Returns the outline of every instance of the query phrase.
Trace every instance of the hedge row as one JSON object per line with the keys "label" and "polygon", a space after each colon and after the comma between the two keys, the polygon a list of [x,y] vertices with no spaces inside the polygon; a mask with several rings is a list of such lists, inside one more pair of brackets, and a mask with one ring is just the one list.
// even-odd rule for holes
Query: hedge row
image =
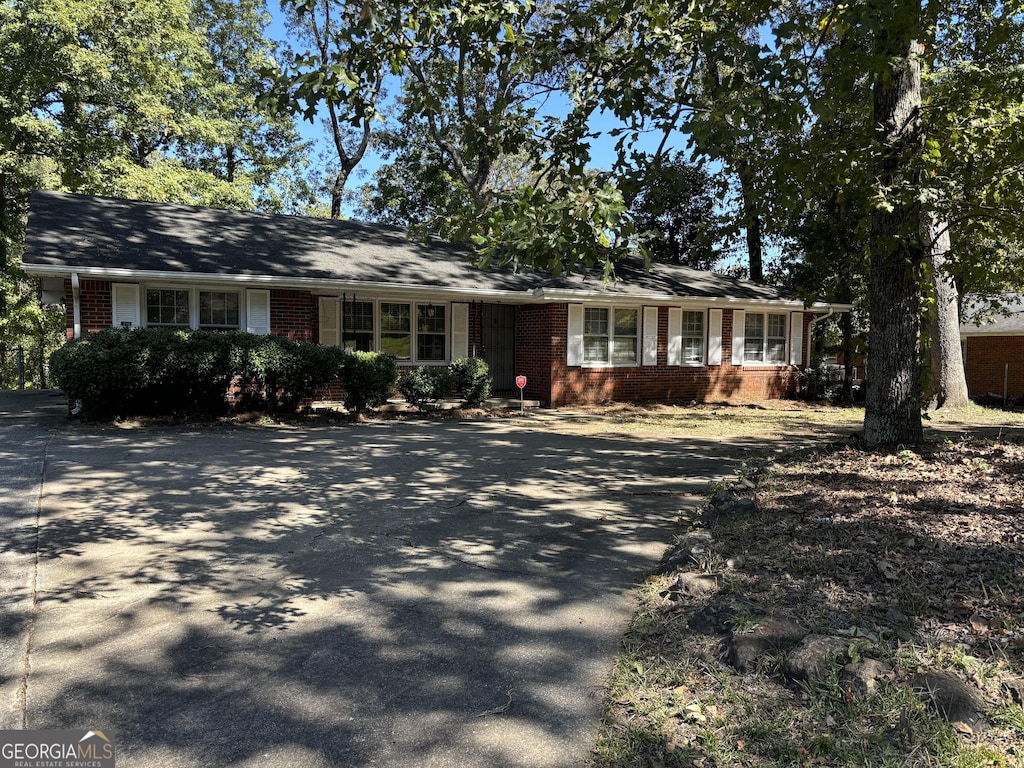
{"label": "hedge row", "polygon": [[399,373],[393,358],[371,353],[349,353],[337,348],[236,331],[111,328],[98,333],[87,334],[56,351],[51,357],[51,374],[70,401],[80,401],[85,416],[100,419],[129,415],[223,414],[231,409],[264,408],[271,411],[294,410],[302,400],[313,396],[317,389],[338,378],[346,389],[346,407],[353,411],[381,405],[394,392]]}
{"label": "hedge row", "polygon": [[479,407],[490,395],[491,380],[487,363],[481,359],[465,357],[456,359],[447,368],[433,367],[422,367],[410,370],[404,374],[399,384],[399,390],[407,402],[422,411],[448,397],[455,396],[467,407]]}

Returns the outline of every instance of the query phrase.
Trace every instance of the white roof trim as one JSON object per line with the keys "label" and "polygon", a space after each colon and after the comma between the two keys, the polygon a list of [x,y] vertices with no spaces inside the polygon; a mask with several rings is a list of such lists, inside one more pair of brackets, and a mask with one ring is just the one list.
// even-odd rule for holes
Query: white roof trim
{"label": "white roof trim", "polygon": [[[355,291],[392,294],[403,293],[474,297],[530,298],[528,292],[485,289],[448,288],[441,286],[434,286],[358,281],[347,281],[325,278],[281,277],[268,275],[151,271],[115,268],[84,267],[74,269],[83,278],[96,278],[150,282],[159,281],[163,282],[213,284],[241,284],[257,287],[312,290],[319,294],[330,294],[340,291]],[[56,269],[50,265],[23,264],[24,271],[41,276],[64,276],[68,271]]]}
{"label": "white roof trim", "polygon": [[72,270],[57,268],[51,265],[22,264],[24,271],[39,276],[65,277],[73,271],[82,279],[94,278],[148,282],[166,282],[200,284],[236,284],[257,287],[310,290],[318,295],[334,295],[340,292],[384,294],[398,296],[427,294],[446,297],[450,300],[465,299],[478,300],[487,298],[513,300],[522,303],[580,303],[692,306],[698,308],[711,306],[744,309],[776,309],[796,311],[849,311],[853,305],[816,303],[808,308],[799,300],[758,300],[747,298],[678,296],[670,294],[610,293],[597,290],[551,289],[542,287],[523,291],[453,288],[423,285],[297,277],[289,278],[269,275],[153,271],[100,267],[83,267]]}

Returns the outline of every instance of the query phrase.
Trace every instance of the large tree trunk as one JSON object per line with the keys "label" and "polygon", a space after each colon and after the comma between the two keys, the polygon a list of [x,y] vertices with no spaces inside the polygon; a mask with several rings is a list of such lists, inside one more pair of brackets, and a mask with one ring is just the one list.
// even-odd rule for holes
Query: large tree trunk
{"label": "large tree trunk", "polygon": [[749,261],[749,279],[758,283],[763,283],[763,243],[761,219],[757,209],[756,196],[752,174],[754,173],[747,161],[741,161],[738,174],[740,184],[742,211],[742,216]]}
{"label": "large tree trunk", "polygon": [[921,119],[920,65],[916,40],[895,38],[884,29],[878,33],[878,52],[893,61],[889,71],[877,74],[873,86],[875,137],[880,154],[875,166],[879,187],[890,192],[891,209],[877,208],[872,214],[871,231],[869,289],[870,331],[868,349],[869,366],[863,439],[869,448],[902,445],[920,445],[923,441],[920,394],[920,303],[921,267],[926,255],[921,236],[921,211],[914,195],[906,193],[917,183],[915,159],[924,146]]}
{"label": "large tree trunk", "polygon": [[928,248],[927,262],[933,289],[935,308],[928,316],[928,328],[930,375],[928,379],[928,395],[932,407],[952,409],[967,405],[969,399],[960,339],[959,296],[958,290],[952,278],[945,269],[950,243],[948,224],[929,215],[925,232],[925,241]]}

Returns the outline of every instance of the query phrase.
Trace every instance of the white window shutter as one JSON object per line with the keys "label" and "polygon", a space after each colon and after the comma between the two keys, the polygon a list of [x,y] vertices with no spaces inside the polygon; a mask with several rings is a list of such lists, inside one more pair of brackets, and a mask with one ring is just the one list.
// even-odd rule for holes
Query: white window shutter
{"label": "white window shutter", "polygon": [[582,304],[568,304],[567,364],[568,366],[581,366],[583,362],[583,323],[584,313]]}
{"label": "white window shutter", "polygon": [[469,305],[464,303],[453,303],[451,307],[451,354],[452,360],[468,356],[469,352]]}
{"label": "white window shutter", "polygon": [[340,318],[339,301],[337,297],[320,296],[318,301],[319,307],[319,344],[327,346],[340,346]]}
{"label": "white window shutter", "polygon": [[657,365],[658,333],[658,321],[659,309],[656,307],[645,307],[643,310],[643,337],[642,364],[650,366]]}
{"label": "white window shutter", "polygon": [[790,345],[790,365],[801,366],[803,363],[803,328],[804,312],[794,312],[791,316]]}
{"label": "white window shutter", "polygon": [[683,312],[681,308],[674,307],[670,307],[668,311],[667,342],[667,363],[671,366],[678,366],[682,364],[682,320]]}
{"label": "white window shutter", "polygon": [[723,345],[722,325],[723,323],[723,310],[719,309],[710,309],[709,315],[707,365],[722,365]]}
{"label": "white window shutter", "polygon": [[732,365],[743,365],[744,340],[745,336],[745,311],[739,310],[734,310],[732,320]]}
{"label": "white window shutter", "polygon": [[247,317],[246,330],[250,333],[260,335],[269,335],[271,330],[270,323],[270,290],[246,290]]}
{"label": "white window shutter", "polygon": [[136,328],[141,326],[140,289],[139,284],[129,284],[113,283],[112,288],[112,327],[129,327]]}

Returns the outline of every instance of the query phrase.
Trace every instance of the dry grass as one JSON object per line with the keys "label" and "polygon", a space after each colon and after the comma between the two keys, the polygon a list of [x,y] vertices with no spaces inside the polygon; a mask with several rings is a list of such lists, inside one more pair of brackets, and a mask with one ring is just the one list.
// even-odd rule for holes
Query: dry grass
{"label": "dry grass", "polygon": [[[605,721],[593,761],[594,766],[1024,766],[1024,707],[1020,702],[1024,670],[1024,416],[973,408],[931,420],[929,449],[880,455],[835,445],[766,465],[753,478],[756,513],[724,515],[712,528],[712,550],[685,567],[722,574],[725,594],[668,599],[667,591],[676,571],[653,577],[639,589],[641,603],[609,687]],[[744,674],[724,662],[724,635],[709,630],[698,620],[717,599],[793,620],[815,633],[866,636],[851,643],[850,654],[882,660],[895,670],[874,695],[852,699],[837,679],[797,684],[786,678],[780,656],[768,656]],[[933,714],[913,691],[912,675],[929,670],[949,671],[976,688],[986,701],[990,729],[966,735]],[[859,428],[859,410],[755,409],[746,435],[780,433],[830,440]],[[622,429],[690,430],[693,420],[713,423],[718,434],[744,427],[735,410],[713,409],[704,414],[657,410],[652,416],[623,409],[608,415]],[[687,524],[699,528],[709,520],[696,514]],[[732,621],[733,632],[742,629],[742,611]],[[964,431],[983,436],[963,440]]]}

